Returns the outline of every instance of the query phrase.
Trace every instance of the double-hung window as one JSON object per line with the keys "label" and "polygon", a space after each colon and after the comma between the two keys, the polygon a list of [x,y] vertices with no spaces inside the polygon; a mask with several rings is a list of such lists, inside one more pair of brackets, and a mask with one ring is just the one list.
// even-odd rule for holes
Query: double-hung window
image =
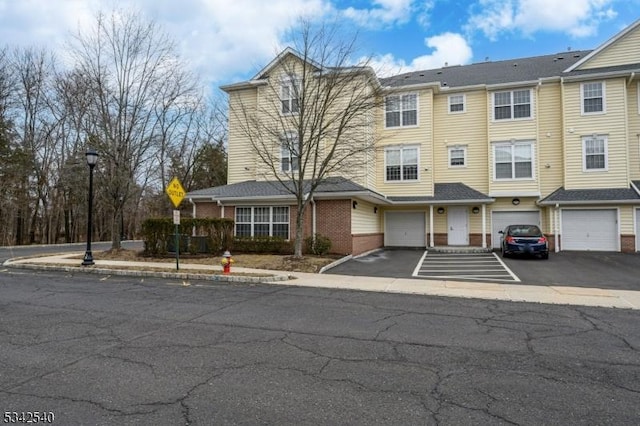
{"label": "double-hung window", "polygon": [[583,147],[583,171],[606,171],[608,166],[607,149],[607,137],[605,136],[593,135],[593,136],[582,137]]}
{"label": "double-hung window", "polygon": [[385,149],[385,181],[418,181],[418,147],[389,147]]}
{"label": "double-hung window", "polygon": [[280,237],[284,239],[289,239],[289,206],[271,206],[241,207],[237,206],[235,210],[235,234],[239,237],[259,237],[263,236],[276,237]]}
{"label": "double-hung window", "polygon": [[281,163],[281,171],[287,173],[294,172],[299,170],[299,159],[297,154],[298,146],[298,139],[296,134],[292,132],[287,132],[282,136],[281,141],[280,155]]}
{"label": "double-hung window", "polygon": [[460,113],[465,112],[465,95],[451,95],[448,97],[449,109],[449,113],[453,114],[454,113]]}
{"label": "double-hung window", "polygon": [[532,141],[524,142],[497,143],[493,145],[494,159],[494,176],[495,180],[533,179],[533,171],[534,149]]}
{"label": "double-hung window", "polygon": [[582,110],[582,114],[597,114],[605,112],[604,93],[604,86],[602,82],[581,83]]}
{"label": "double-hung window", "polygon": [[524,119],[531,118],[532,105],[531,104],[531,91],[529,88],[524,90],[520,90],[496,92],[493,93],[494,120],[505,120]]}
{"label": "double-hung window", "polygon": [[405,94],[401,95],[390,95],[385,98],[385,127],[398,127],[413,126],[417,125],[417,94]]}
{"label": "double-hung window", "polygon": [[280,91],[281,111],[282,114],[297,114],[299,111],[299,94],[300,86],[297,79],[291,78],[285,78],[281,83]]}
{"label": "double-hung window", "polygon": [[449,147],[449,167],[462,167],[466,166],[466,147],[454,146]]}

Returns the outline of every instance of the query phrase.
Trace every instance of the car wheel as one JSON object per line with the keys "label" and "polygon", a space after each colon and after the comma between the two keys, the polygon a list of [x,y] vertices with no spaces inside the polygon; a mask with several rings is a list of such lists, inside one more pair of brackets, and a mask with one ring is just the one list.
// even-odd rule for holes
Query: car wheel
{"label": "car wheel", "polygon": [[507,252],[505,251],[503,247],[501,247],[501,254],[503,258],[507,258],[509,257]]}

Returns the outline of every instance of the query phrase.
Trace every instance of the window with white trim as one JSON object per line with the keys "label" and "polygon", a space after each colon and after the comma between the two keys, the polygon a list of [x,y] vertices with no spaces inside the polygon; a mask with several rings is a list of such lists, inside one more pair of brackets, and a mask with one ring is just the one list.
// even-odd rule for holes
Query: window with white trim
{"label": "window with white trim", "polygon": [[449,167],[462,167],[466,166],[466,147],[453,146],[448,148],[449,156]]}
{"label": "window with white trim", "polygon": [[449,95],[448,100],[449,108],[448,112],[452,114],[455,113],[461,113],[465,112],[465,95],[464,94],[460,95]]}
{"label": "window with white trim", "polygon": [[526,119],[532,117],[531,113],[532,109],[531,100],[531,89],[526,89],[524,90],[519,90],[495,92],[493,94],[494,114],[494,120],[503,120]]}
{"label": "window with white trim", "polygon": [[394,127],[417,126],[417,104],[418,94],[404,94],[402,95],[390,95],[385,98],[385,127]]}
{"label": "window with white trim", "polygon": [[283,114],[297,114],[299,111],[299,102],[298,98],[300,86],[296,79],[291,78],[287,78],[282,80],[280,88],[281,112]]}
{"label": "window with white trim", "polygon": [[607,136],[594,135],[592,136],[587,136],[582,138],[583,146],[583,171],[606,171],[608,167],[607,142]]}
{"label": "window with white trim", "polygon": [[282,136],[281,141],[280,157],[281,163],[281,171],[287,173],[294,172],[299,170],[299,159],[297,153],[297,143],[298,139],[296,134],[292,132],[288,132]]}
{"label": "window with white trim", "polygon": [[289,240],[289,206],[259,206],[243,207],[237,206],[235,209],[235,235],[239,237],[258,237],[262,236],[279,237]]}
{"label": "window with white trim", "polygon": [[533,179],[533,174],[534,149],[532,141],[520,142],[498,143],[493,145],[494,161],[494,180],[502,180]]}
{"label": "window with white trim", "polygon": [[605,91],[603,82],[590,82],[581,84],[582,110],[582,114],[597,114],[605,112],[604,93]]}
{"label": "window with white trim", "polygon": [[385,150],[385,181],[418,181],[418,158],[419,154],[418,147],[387,147]]}

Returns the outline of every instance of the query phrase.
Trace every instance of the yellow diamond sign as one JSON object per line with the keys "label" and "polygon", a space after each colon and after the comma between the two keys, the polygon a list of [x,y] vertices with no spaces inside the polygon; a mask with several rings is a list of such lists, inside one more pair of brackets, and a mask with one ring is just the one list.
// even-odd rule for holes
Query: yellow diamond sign
{"label": "yellow diamond sign", "polygon": [[174,177],[169,183],[166,189],[166,192],[173,204],[175,208],[179,208],[178,207],[185,196],[185,190],[180,182],[177,177]]}

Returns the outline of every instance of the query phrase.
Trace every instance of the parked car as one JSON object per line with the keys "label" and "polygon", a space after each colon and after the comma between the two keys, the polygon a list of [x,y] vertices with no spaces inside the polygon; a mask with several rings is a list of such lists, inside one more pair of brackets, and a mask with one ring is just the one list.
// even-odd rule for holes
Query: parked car
{"label": "parked car", "polygon": [[543,259],[548,259],[549,254],[548,241],[546,237],[537,225],[528,225],[524,224],[522,225],[510,225],[500,232],[501,236],[501,252],[503,257],[508,257],[512,255],[538,255]]}

